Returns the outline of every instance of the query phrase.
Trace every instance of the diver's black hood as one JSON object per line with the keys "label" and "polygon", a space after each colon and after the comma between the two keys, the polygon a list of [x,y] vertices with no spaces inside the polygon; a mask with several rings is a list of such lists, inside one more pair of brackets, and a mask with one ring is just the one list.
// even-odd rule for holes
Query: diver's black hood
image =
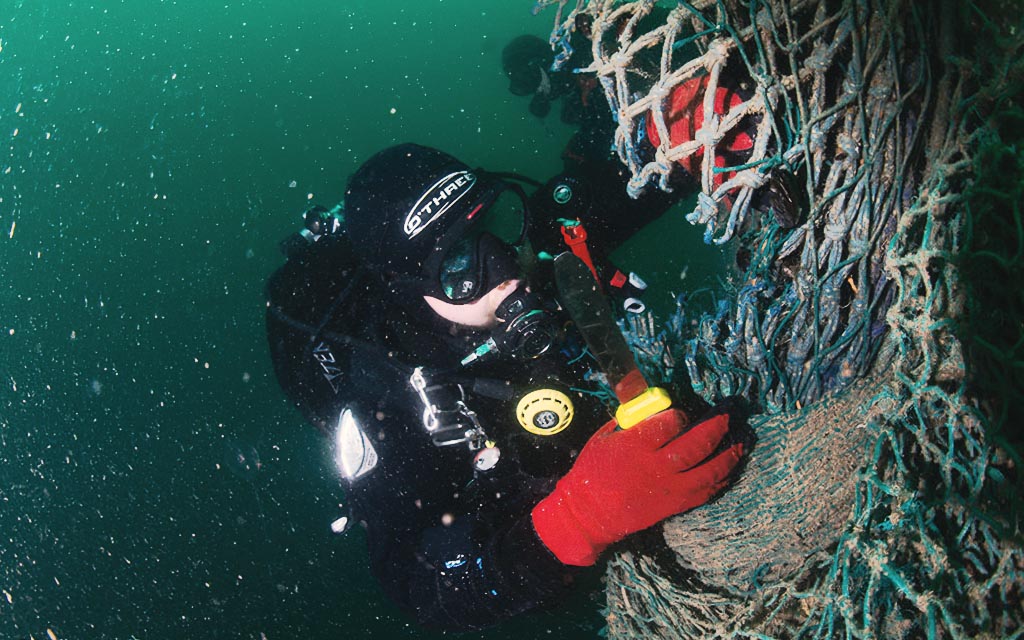
{"label": "diver's black hood", "polygon": [[501,187],[501,183],[482,172],[471,170],[469,166],[442,151],[414,144],[406,143],[382,150],[365,162],[350,179],[345,198],[345,220],[348,236],[355,251],[366,264],[385,273],[403,276],[419,276],[423,266],[434,253],[441,250],[470,225],[469,216]]}
{"label": "diver's black hood", "polygon": [[505,46],[502,52],[502,66],[510,81],[509,90],[515,96],[525,96],[535,92],[541,84],[543,79],[542,70],[549,68],[554,58],[551,46],[545,41],[536,36],[530,35],[523,35],[514,39]]}

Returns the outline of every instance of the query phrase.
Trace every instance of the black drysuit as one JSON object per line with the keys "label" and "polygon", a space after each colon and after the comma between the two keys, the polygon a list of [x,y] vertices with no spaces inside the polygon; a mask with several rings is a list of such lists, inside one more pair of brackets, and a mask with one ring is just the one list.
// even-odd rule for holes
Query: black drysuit
{"label": "black drysuit", "polygon": [[[574,569],[559,562],[534,532],[529,512],[567,471],[588,437],[610,416],[600,399],[577,390],[597,388],[583,377],[594,364],[570,336],[563,349],[526,363],[491,361],[460,370],[458,362],[484,340],[485,334],[453,332],[451,325],[433,315],[423,301],[397,298],[377,274],[367,272],[355,262],[344,238],[326,236],[293,252],[268,282],[267,332],[276,375],[290,400],[326,435],[342,428],[342,412],[348,411],[344,452],[349,475],[345,489],[352,519],[366,524],[372,570],[389,596],[428,626],[464,630],[481,628],[557,598],[568,586]],[[622,177],[610,164],[590,176],[558,176],[531,198],[533,247],[555,253],[563,250],[557,218],[581,218],[588,229],[590,250],[606,276],[614,269],[599,257],[668,208],[674,198],[658,192],[638,202],[624,196]],[[437,396],[450,403],[462,396],[500,452],[499,462],[489,471],[479,471],[466,444],[436,447],[424,425],[424,404],[409,382],[414,367],[424,367]],[[515,415],[516,405],[526,391],[552,387],[570,396],[576,413],[568,428],[555,435],[539,436],[522,429]],[[571,207],[553,204],[552,188],[569,180],[576,195]],[[615,186],[600,171],[614,172]]]}

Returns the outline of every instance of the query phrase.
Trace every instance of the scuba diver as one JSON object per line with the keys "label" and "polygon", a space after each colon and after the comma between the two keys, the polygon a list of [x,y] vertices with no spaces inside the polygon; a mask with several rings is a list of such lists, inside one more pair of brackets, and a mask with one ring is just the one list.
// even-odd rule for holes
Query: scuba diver
{"label": "scuba diver", "polygon": [[[562,100],[561,121],[578,127],[562,153],[566,172],[583,169],[592,173],[600,163],[603,174],[592,183],[625,182],[622,163],[609,143],[613,139],[618,115],[613,113],[595,73],[580,73],[592,64],[593,17],[582,13],[577,15],[563,51],[556,55],[551,43],[533,35],[522,35],[511,40],[502,50],[501,67],[509,82],[509,92],[516,96],[531,96],[529,111],[538,118],[546,118],[555,100]],[[705,73],[678,84],[660,106],[669,129],[670,147],[692,141],[703,123],[702,101],[709,78]],[[760,117],[750,116],[718,143],[714,158],[716,187],[735,174],[721,169],[742,164],[753,150],[753,137]],[[753,95],[754,88],[745,82],[746,75],[735,59],[721,73],[712,110],[720,117]],[[679,164],[670,176],[669,189],[690,193],[699,187],[699,163],[704,149],[699,149]],[[637,130],[635,144],[639,160],[645,164],[654,159],[654,151],[661,142],[652,115],[649,111],[646,118]],[[630,62],[630,72],[640,78],[656,78],[661,76],[661,50],[655,47],[637,51]],[[646,33],[665,23],[671,9],[654,6],[632,27],[637,33]],[[673,55],[684,59],[701,54],[693,42],[675,50]],[[630,14],[623,14],[614,26],[605,28],[620,34],[630,20]]]}
{"label": "scuba diver", "polygon": [[672,516],[704,504],[726,487],[745,449],[735,436],[738,419],[685,398],[679,383],[673,407],[619,430],[595,361],[561,304],[553,281],[551,256],[570,251],[586,264],[598,286],[626,308],[645,288],[641,279],[618,269],[607,257],[610,251],[676,201],[659,190],[633,201],[622,190],[566,174],[555,176],[528,196],[522,185],[538,186],[525,178],[473,168],[440,150],[405,143],[381,151],[366,161],[349,180],[342,207],[308,209],[305,230],[284,245],[288,261],[269,278],[266,324],[276,378],[290,400],[333,444],[334,460],[344,481],[348,519],[366,527],[371,569],[388,595],[426,626],[455,630],[477,630],[537,607],[552,605],[567,592],[580,569],[595,564],[605,549]]}
{"label": "scuba diver", "polygon": [[542,119],[548,115],[554,102],[561,99],[560,121],[578,128],[562,154],[567,166],[602,156],[610,156],[609,140],[613,139],[614,121],[601,88],[593,74],[579,74],[574,70],[587,66],[590,61],[589,48],[579,39],[589,32],[589,16],[578,16],[572,53],[557,69],[553,67],[556,57],[549,43],[533,35],[518,36],[509,42],[502,51],[502,69],[509,81],[509,92],[516,96],[531,96],[528,108],[531,114]]}
{"label": "scuba diver", "polygon": [[543,119],[550,113],[552,102],[558,99],[563,99],[560,119],[567,124],[577,124],[583,108],[589,97],[583,95],[577,86],[577,79],[567,65],[557,72],[551,69],[555,56],[549,44],[537,36],[521,35],[509,42],[502,50],[502,68],[509,80],[509,92],[516,96],[532,96],[529,105],[529,110],[532,115]]}

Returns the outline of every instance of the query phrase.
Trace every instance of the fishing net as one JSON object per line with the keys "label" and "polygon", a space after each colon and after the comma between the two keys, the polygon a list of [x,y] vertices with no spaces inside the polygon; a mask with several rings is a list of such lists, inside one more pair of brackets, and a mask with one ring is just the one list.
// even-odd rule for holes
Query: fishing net
{"label": "fishing net", "polygon": [[[612,146],[632,175],[628,191],[670,187],[669,175],[688,166],[701,189],[688,220],[705,228],[705,242],[734,244],[741,274],[724,281],[713,312],[693,313],[683,297],[673,318],[636,317],[624,328],[645,370],[665,381],[686,375],[693,390],[712,403],[739,394],[756,408],[751,424],[759,439],[737,483],[718,502],[667,522],[662,536],[673,553],[622,551],[608,564],[607,632],[613,638],[770,637],[1016,637],[1021,635],[1024,556],[1020,527],[1020,399],[1024,373],[1022,183],[1024,168],[1014,145],[1024,141],[1020,100],[1022,23],[1011,3],[913,2],[906,0],[714,0],[666,3],[601,0],[542,0],[537,7],[557,6],[552,42],[562,64],[582,42],[592,50],[592,63],[576,71],[599,79],[616,122]],[[679,87],[692,93],[703,121],[690,136],[675,135]],[[751,139],[741,156],[733,153],[738,130]],[[721,87],[740,98],[716,106]]]}

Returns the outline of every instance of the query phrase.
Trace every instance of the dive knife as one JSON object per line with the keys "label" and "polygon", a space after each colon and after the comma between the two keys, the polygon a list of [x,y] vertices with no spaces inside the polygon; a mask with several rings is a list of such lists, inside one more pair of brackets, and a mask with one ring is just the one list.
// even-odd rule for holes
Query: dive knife
{"label": "dive knife", "polygon": [[569,251],[556,256],[554,263],[555,280],[561,302],[583,337],[590,351],[596,359],[620,403],[615,415],[620,428],[628,429],[646,418],[668,408],[672,401],[665,389],[649,386],[638,366],[632,352],[619,329],[607,300],[589,267],[578,257]]}

